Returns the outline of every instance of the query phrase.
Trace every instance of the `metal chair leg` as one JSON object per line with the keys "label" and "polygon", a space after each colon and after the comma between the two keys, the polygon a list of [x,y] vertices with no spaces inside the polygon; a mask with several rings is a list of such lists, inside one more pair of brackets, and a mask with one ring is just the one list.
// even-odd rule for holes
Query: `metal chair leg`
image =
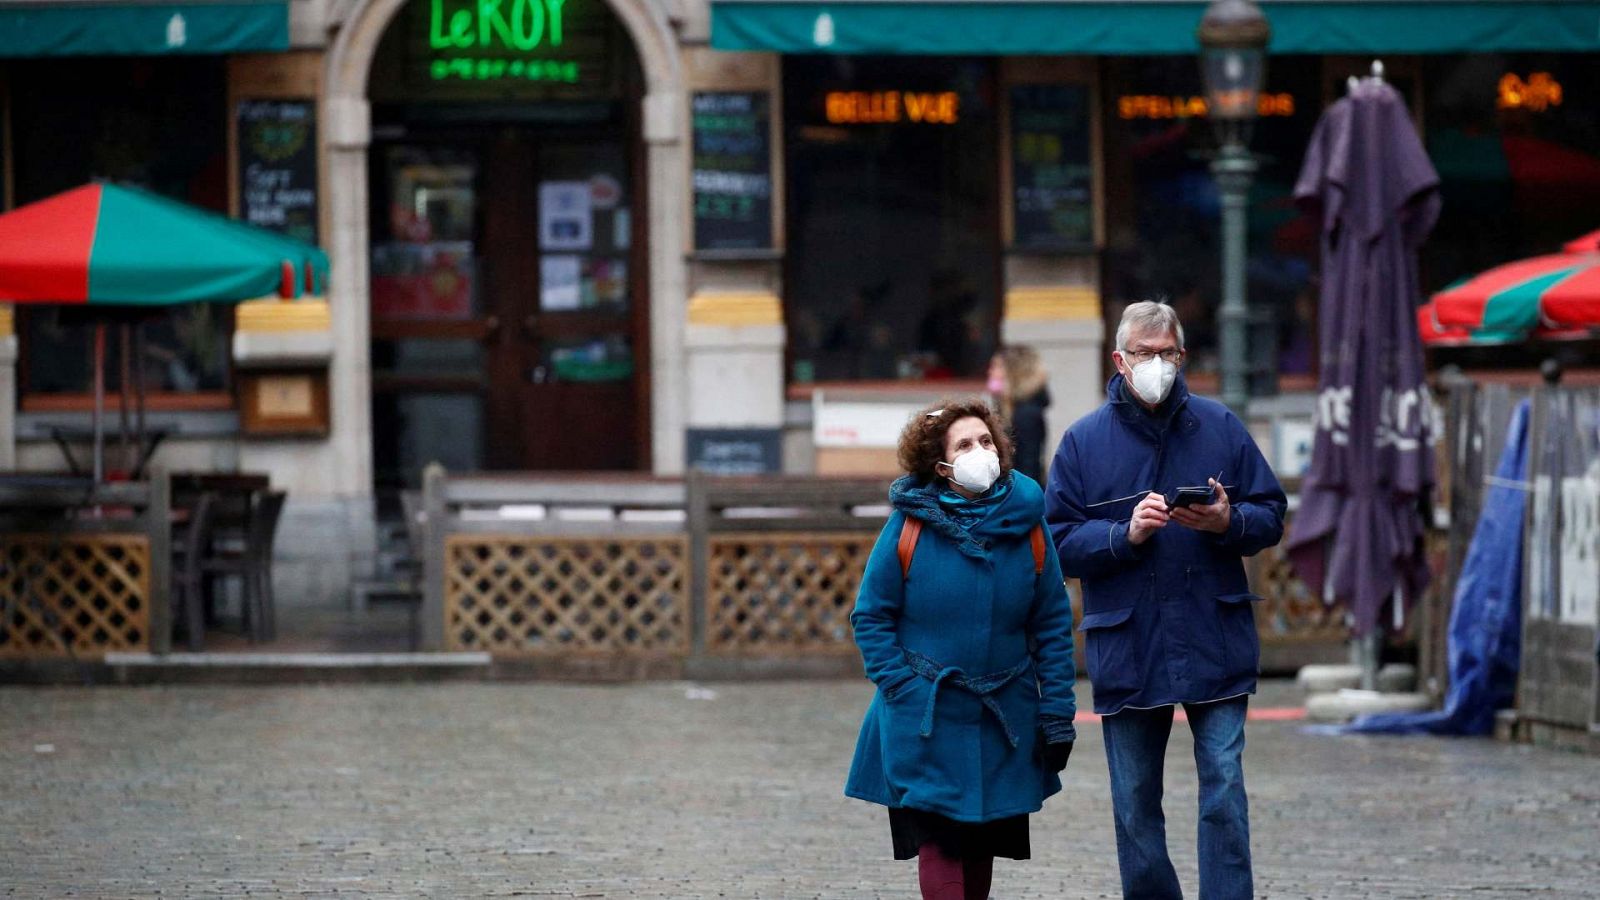
{"label": "metal chair leg", "polygon": [[259,633],[262,640],[269,641],[274,638],[273,612],[271,606],[270,586],[267,573],[261,571],[251,572],[251,578],[255,586],[255,594],[257,606],[257,624]]}
{"label": "metal chair leg", "polygon": [[260,595],[262,602],[262,619],[266,641],[270,641],[276,639],[275,593],[274,595],[272,572],[270,559],[265,559],[259,573],[260,587]]}
{"label": "metal chair leg", "polygon": [[183,588],[183,604],[185,608],[188,647],[191,652],[202,652],[204,643],[204,611],[200,588],[195,579],[186,579]]}

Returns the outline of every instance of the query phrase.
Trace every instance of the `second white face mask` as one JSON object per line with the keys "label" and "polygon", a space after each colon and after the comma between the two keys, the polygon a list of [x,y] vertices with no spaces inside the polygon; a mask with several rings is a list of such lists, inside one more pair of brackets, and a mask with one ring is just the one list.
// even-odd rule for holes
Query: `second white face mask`
{"label": "second white face mask", "polygon": [[1132,367],[1132,389],[1146,402],[1152,405],[1160,404],[1167,396],[1175,380],[1178,366],[1163,359],[1158,356]]}
{"label": "second white face mask", "polygon": [[996,481],[1000,473],[999,459],[995,452],[981,447],[969,451],[957,457],[954,463],[946,463],[953,471],[952,480],[958,485],[968,490],[980,493],[987,491]]}

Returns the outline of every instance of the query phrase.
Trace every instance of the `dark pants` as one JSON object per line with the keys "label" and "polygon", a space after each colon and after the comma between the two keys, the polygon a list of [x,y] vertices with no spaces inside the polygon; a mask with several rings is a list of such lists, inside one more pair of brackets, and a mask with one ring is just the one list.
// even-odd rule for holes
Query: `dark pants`
{"label": "dark pants", "polygon": [[[1126,710],[1104,718],[1103,729],[1110,775],[1120,873],[1125,898],[1144,900],[1175,900],[1183,895],[1168,853],[1162,801],[1164,758],[1175,710],[1171,706],[1150,710]],[[1248,900],[1253,894],[1247,801],[1242,768],[1247,697],[1211,703],[1184,705],[1194,740],[1194,755],[1199,778],[1198,850],[1201,900]]]}

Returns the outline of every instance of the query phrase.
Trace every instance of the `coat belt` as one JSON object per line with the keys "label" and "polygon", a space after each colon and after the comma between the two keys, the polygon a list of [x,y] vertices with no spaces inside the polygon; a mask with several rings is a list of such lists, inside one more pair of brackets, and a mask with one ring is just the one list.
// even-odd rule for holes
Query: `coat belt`
{"label": "coat belt", "polygon": [[1000,706],[992,694],[1032,667],[1032,660],[1028,658],[1005,670],[979,676],[969,676],[959,667],[941,665],[927,656],[911,650],[904,650],[904,657],[914,673],[932,682],[920,730],[921,737],[928,738],[932,734],[936,702],[941,685],[946,682],[955,687],[963,689],[977,696],[981,702],[997,719],[1011,747],[1016,748],[1018,740]]}

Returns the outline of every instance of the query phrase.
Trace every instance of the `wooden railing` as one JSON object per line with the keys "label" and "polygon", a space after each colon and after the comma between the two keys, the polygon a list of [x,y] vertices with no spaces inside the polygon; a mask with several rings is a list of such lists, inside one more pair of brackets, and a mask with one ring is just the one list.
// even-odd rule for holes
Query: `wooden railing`
{"label": "wooden railing", "polygon": [[503,657],[648,653],[682,655],[690,650],[690,570],[683,484],[674,481],[474,476],[448,477],[434,466],[425,474],[425,587],[421,644],[428,649],[484,650]]}
{"label": "wooden railing", "polygon": [[65,479],[0,479],[0,659],[98,658],[108,651],[147,650],[164,653],[170,646],[169,582],[171,517],[169,484],[160,473],[145,482],[93,485]]}
{"label": "wooden railing", "polygon": [[[588,674],[604,670],[606,661],[623,671],[641,671],[629,661],[654,660],[665,664],[650,671],[663,673],[819,670],[846,671],[858,665],[849,622],[866,559],[889,512],[885,480],[796,477],[719,478],[693,475],[683,480],[448,475],[435,468],[426,477],[424,648],[446,650],[487,650],[503,661],[574,662]],[[1343,658],[1344,625],[1294,579],[1278,549],[1249,561],[1252,582],[1266,600],[1256,612],[1266,662],[1274,670]]]}
{"label": "wooden railing", "polygon": [[696,476],[689,481],[690,529],[695,567],[696,651],[713,656],[755,657],[855,654],[848,618],[853,607],[865,562],[889,512],[882,479],[756,478],[725,479]]}

